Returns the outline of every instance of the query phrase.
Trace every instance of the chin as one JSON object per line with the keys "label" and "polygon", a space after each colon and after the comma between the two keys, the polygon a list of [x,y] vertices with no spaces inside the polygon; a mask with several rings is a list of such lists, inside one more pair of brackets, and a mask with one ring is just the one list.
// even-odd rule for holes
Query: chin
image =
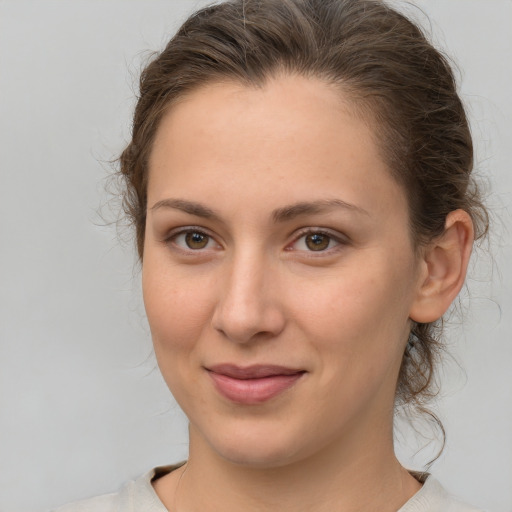
{"label": "chin", "polygon": [[233,464],[250,468],[260,469],[269,468],[276,468],[284,466],[294,462],[298,458],[298,454],[287,451],[277,447],[269,446],[267,442],[266,446],[261,446],[262,443],[258,446],[253,445],[248,447],[234,446],[223,447],[216,452],[225,460]]}
{"label": "chin", "polygon": [[222,429],[223,435],[219,436],[217,432],[204,432],[203,438],[214,452],[224,460],[233,464],[246,467],[261,468],[275,468],[288,465],[307,456],[304,444],[300,441],[304,436],[295,436],[282,425],[245,425],[241,424],[235,429]]}

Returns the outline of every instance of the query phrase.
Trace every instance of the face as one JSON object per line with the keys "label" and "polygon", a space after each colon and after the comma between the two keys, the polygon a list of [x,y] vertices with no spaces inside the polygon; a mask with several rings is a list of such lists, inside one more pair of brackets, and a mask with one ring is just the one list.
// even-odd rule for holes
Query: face
{"label": "face", "polygon": [[418,267],[410,236],[406,196],[382,161],[367,124],[352,114],[341,93],[320,81],[293,76],[281,76],[256,89],[235,83],[211,84],[191,93],[168,112],[159,126],[150,161],[147,220],[143,262],[143,288],[145,304],[159,366],[171,391],[190,420],[191,450],[194,443],[229,461],[254,466],[278,466],[311,457],[322,452],[341,450],[348,442],[369,444],[390,438],[394,395],[400,363],[410,327],[409,315],[418,285]]}

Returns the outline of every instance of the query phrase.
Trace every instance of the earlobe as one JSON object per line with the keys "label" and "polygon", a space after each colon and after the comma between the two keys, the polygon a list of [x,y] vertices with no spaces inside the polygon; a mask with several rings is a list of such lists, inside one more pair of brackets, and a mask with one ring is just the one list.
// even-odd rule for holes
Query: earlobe
{"label": "earlobe", "polygon": [[456,210],[447,215],[444,232],[430,243],[424,250],[421,263],[422,267],[415,298],[409,315],[412,320],[419,323],[428,323],[439,319],[447,310],[460,291],[465,279],[474,238],[474,232],[472,220],[468,213],[463,210]]}

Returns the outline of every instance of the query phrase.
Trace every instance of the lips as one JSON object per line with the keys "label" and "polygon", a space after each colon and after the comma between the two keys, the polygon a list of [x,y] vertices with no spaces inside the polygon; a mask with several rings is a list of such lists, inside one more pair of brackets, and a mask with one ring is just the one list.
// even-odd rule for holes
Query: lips
{"label": "lips", "polygon": [[274,365],[255,365],[247,367],[241,367],[230,364],[222,364],[206,368],[218,392],[232,402],[249,405],[263,403],[279,395],[291,387],[304,375],[306,371]]}

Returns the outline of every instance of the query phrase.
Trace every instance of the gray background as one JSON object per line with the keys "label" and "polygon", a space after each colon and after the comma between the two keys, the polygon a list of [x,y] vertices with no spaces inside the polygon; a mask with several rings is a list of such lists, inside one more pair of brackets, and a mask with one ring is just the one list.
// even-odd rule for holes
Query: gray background
{"label": "gray background", "polygon": [[[188,13],[205,1],[90,0],[58,1],[0,0],[0,511],[39,512],[70,500],[116,490],[121,483],[159,465],[186,458],[186,423],[157,372],[140,297],[140,278],[130,244],[124,247],[117,240],[114,228],[103,225],[97,209],[106,200],[105,181],[109,164],[127,141],[137,74],[148,50],[159,49]],[[478,254],[459,307],[465,315],[463,326],[457,316],[450,323],[450,348],[456,359],[448,361],[442,373],[443,395],[437,406],[448,433],[446,451],[431,471],[453,492],[494,512],[512,512],[512,280],[510,223],[512,142],[512,0],[424,0],[417,3],[431,16],[434,39],[460,63],[462,93],[467,102],[477,146],[477,169],[490,187],[490,203],[497,219],[491,255]],[[419,468],[435,449],[435,444],[410,457],[419,445],[411,431],[401,426],[399,450],[406,463]],[[425,24],[425,16],[410,7],[405,8]]]}

